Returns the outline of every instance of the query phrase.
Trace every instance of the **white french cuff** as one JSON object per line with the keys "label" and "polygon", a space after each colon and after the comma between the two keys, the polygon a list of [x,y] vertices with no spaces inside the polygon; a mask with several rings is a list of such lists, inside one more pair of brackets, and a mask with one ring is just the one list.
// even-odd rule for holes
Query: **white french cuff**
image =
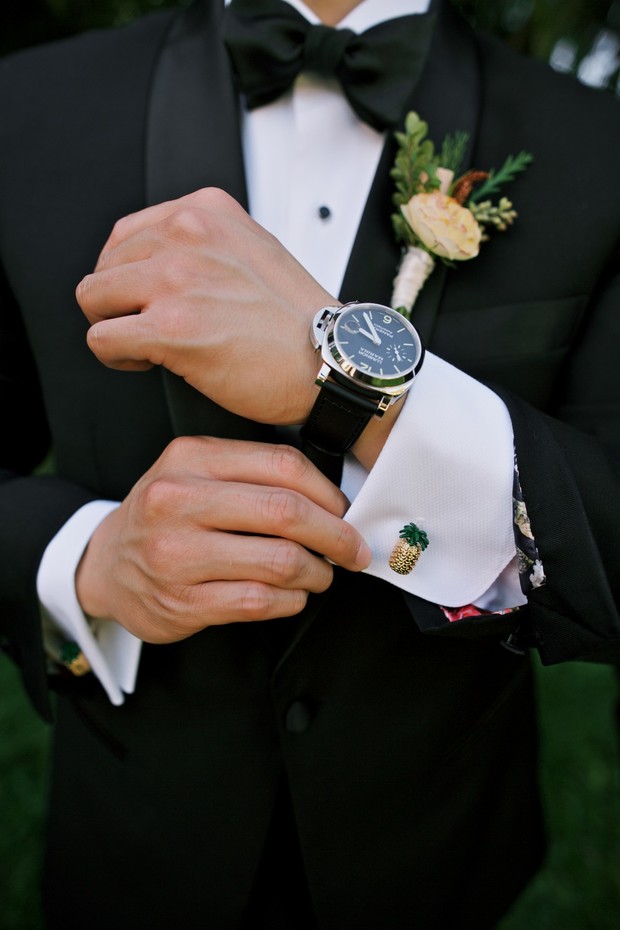
{"label": "white french cuff", "polygon": [[80,608],[75,589],[75,572],[89,539],[98,525],[119,503],[108,501],[92,501],[76,511],[46,547],[37,576],[37,590],[44,616],[63,636],[77,644],[90,664],[92,672],[99,680],[113,705],[122,705],[125,695],[134,692],[142,642],[118,624],[107,620],[96,620],[91,623]]}
{"label": "white french cuff", "polygon": [[[348,463],[342,489],[353,501],[345,519],[361,532],[374,554],[367,572],[433,603],[451,608],[474,603],[492,589],[497,597],[497,583],[516,554],[512,522],[512,495],[514,460],[514,440],[509,414],[501,399],[489,389],[428,351],[424,364],[411,389],[382,452],[364,482],[360,468]],[[413,523],[427,534],[429,543],[410,574],[399,575],[389,567],[389,558],[404,525]],[[514,606],[514,583],[505,585],[506,607]]]}

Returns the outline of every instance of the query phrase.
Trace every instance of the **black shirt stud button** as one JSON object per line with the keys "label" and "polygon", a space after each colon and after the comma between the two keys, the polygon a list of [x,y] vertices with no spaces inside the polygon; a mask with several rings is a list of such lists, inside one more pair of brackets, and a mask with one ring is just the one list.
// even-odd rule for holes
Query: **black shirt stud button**
{"label": "black shirt stud button", "polygon": [[287,731],[291,733],[299,734],[307,731],[311,724],[312,720],[311,708],[308,703],[302,700],[295,700],[288,707],[285,717],[285,726]]}

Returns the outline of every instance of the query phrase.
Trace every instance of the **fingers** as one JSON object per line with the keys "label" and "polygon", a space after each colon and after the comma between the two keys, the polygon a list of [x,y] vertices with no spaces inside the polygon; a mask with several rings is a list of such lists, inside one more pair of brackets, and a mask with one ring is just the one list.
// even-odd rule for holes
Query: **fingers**
{"label": "fingers", "polygon": [[211,581],[197,584],[170,597],[160,591],[145,590],[139,599],[126,599],[127,608],[120,611],[117,621],[141,640],[155,644],[160,644],[180,641],[208,627],[232,623],[255,622],[294,616],[302,611],[308,600],[308,591],[301,589],[289,590],[251,580],[236,581]]}
{"label": "fingers", "polygon": [[320,593],[329,587],[333,578],[333,570],[330,564],[310,552],[298,543],[282,538],[261,537],[223,532],[213,532],[205,531],[192,547],[188,547],[184,555],[183,573],[205,581],[242,581],[251,579],[262,584],[288,590],[303,590]]}
{"label": "fingers", "polygon": [[239,219],[244,217],[249,218],[245,210],[226,192],[217,188],[203,188],[174,200],[159,203],[120,218],[116,223],[101,253],[99,262],[106,264],[109,255],[124,242],[146,230],[173,218],[179,230],[192,229],[192,217],[196,216],[198,211],[219,217],[230,214]]}
{"label": "fingers", "polygon": [[212,625],[239,622],[254,622],[294,616],[302,611],[308,599],[308,591],[300,589],[289,590],[254,582],[212,582],[203,586],[203,590],[195,592],[198,598],[204,597],[208,605]]}
{"label": "fingers", "polygon": [[231,223],[236,225],[240,223],[249,228],[256,228],[256,224],[239,204],[225,192],[216,188],[205,188],[175,200],[155,205],[124,217],[117,221],[100,254],[95,268],[96,272],[148,258],[168,243],[176,244],[181,246],[203,241],[210,231],[217,230],[218,239],[225,234]]}
{"label": "fingers", "polygon": [[[288,540],[239,536],[220,532],[205,532],[192,546],[184,547],[182,559],[161,558],[148,559],[147,583],[141,582],[138,612],[131,610],[131,623],[140,622],[140,637],[151,642],[166,642],[185,637],[207,626],[236,622],[251,622],[296,615],[304,608],[309,592],[320,593],[328,589],[333,577],[333,570],[329,564]],[[188,584],[169,576],[171,561],[179,567],[172,574],[192,575],[202,580]],[[146,623],[150,630],[146,635],[141,626]]]}
{"label": "fingers", "polygon": [[186,638],[207,627],[233,623],[256,622],[287,617],[293,617],[302,611],[308,601],[308,592],[302,589],[288,590],[254,581],[212,581],[197,585],[186,591],[183,598],[175,599],[170,610],[167,604],[162,608],[159,603],[155,609],[144,610],[141,603],[133,613],[130,624],[122,624],[144,641],[156,644],[175,642]]}
{"label": "fingers", "polygon": [[298,544],[352,571],[364,569],[371,559],[368,549],[359,532],[341,519],[348,505],[345,496],[297,450],[286,446],[199,437],[184,437],[173,442],[162,456],[150,475],[141,494],[141,507],[145,527],[153,527],[147,533],[152,539],[162,526],[167,527],[167,537],[185,536],[188,526],[197,537],[209,529],[282,538]]}
{"label": "fingers", "polygon": [[182,470],[198,477],[285,489],[296,491],[337,517],[342,517],[348,506],[348,501],[340,489],[327,479],[313,463],[296,448],[283,444],[273,444],[199,436],[195,437],[179,437],[170,444],[160,458],[158,465],[158,473],[163,475],[174,474]]}
{"label": "fingers", "polygon": [[154,365],[162,364],[162,356],[154,343],[149,322],[143,314],[133,314],[96,323],[87,331],[87,345],[100,362],[110,368],[122,370],[146,370]]}
{"label": "fingers", "polygon": [[[134,261],[131,257],[131,250],[136,246],[131,246],[122,254],[121,247],[132,241],[139,244],[141,234],[178,213],[188,210],[207,200],[207,197],[201,197],[201,192],[197,192],[178,199],[157,204],[120,218],[115,224],[109,237],[100,253],[95,271],[121,263],[125,260]],[[124,254],[124,259],[114,259],[115,251],[117,255]]]}
{"label": "fingers", "polygon": [[252,534],[262,534],[292,541],[308,550],[319,553],[344,568],[354,571],[366,566],[366,554],[363,541],[357,532],[347,523],[323,509],[300,493],[284,488],[264,487],[240,483],[217,482],[217,487],[210,496],[204,517],[207,524],[225,531],[239,531]]}
{"label": "fingers", "polygon": [[371,555],[360,535],[341,518],[348,505],[343,495],[295,448],[234,440],[187,437],[173,441],[148,473],[142,477],[119,508],[112,512],[95,531],[82,559],[75,583],[79,601],[88,614],[114,619],[148,642],[174,642],[213,624],[264,620],[295,615],[303,609],[309,594],[325,592],[333,579],[333,568],[322,556],[353,571],[367,567]]}
{"label": "fingers", "polygon": [[94,273],[85,276],[76,288],[76,299],[91,324],[139,311],[163,298],[178,298],[187,286],[193,291],[196,277],[210,278],[209,270],[213,251],[217,256],[217,266],[230,262],[242,230],[256,231],[260,229],[242,208],[224,192],[214,189],[207,189],[177,200],[154,206],[119,220],[100,255]]}
{"label": "fingers", "polygon": [[133,263],[103,270],[84,277],[76,288],[76,298],[87,319],[92,323],[138,312],[144,308],[154,297],[153,290],[152,271],[149,260],[145,259]]}

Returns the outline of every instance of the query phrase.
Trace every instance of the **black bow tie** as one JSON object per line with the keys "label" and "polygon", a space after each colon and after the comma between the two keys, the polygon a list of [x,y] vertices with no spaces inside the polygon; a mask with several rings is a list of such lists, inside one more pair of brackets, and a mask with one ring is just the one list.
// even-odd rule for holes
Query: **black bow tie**
{"label": "black bow tie", "polygon": [[276,99],[288,89],[302,70],[338,79],[350,104],[360,118],[378,130],[396,126],[402,120],[406,106],[422,71],[430,43],[435,13],[402,16],[381,23],[358,35],[351,30],[311,24],[289,4],[280,0],[231,0],[224,13],[224,40],[230,55],[240,91],[245,94],[248,108],[253,109]]}

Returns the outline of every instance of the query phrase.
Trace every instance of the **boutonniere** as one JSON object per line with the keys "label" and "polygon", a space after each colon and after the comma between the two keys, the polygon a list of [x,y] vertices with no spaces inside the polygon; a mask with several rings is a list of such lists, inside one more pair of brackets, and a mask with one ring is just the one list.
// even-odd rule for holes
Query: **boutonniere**
{"label": "boutonniere", "polygon": [[398,149],[391,175],[395,182],[396,190],[393,200],[398,210],[392,217],[396,238],[404,247],[393,290],[391,306],[409,317],[414,303],[422,287],[434,268],[437,259],[449,265],[474,258],[479,254],[480,245],[488,239],[490,230],[504,231],[516,221],[517,213],[509,199],[503,195],[496,204],[491,197],[531,163],[532,155],[524,150],[515,156],[509,156],[497,171],[470,170],[459,175],[469,138],[469,133],[457,132],[444,138],[440,151],[436,151],[433,142],[427,138],[428,126],[414,111],[406,116],[404,132],[395,133]]}

